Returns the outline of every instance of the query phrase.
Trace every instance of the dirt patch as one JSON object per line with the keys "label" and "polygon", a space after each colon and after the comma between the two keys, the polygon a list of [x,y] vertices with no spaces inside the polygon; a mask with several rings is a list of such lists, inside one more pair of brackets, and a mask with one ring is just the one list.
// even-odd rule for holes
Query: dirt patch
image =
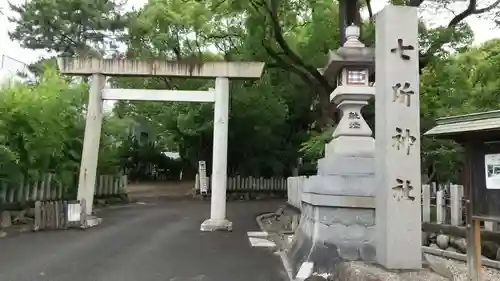
{"label": "dirt patch", "polygon": [[128,195],[130,199],[134,200],[134,199],[154,197],[161,197],[184,198],[193,197],[194,193],[194,181],[178,181],[174,182],[150,182],[128,183]]}

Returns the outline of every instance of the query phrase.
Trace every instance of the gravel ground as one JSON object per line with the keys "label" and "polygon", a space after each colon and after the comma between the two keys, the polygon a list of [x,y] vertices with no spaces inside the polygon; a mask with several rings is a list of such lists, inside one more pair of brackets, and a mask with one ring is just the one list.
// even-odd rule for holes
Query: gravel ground
{"label": "gravel ground", "polygon": [[[448,268],[454,275],[454,281],[468,281],[467,270],[467,264],[464,262],[456,260],[448,259],[431,255],[426,255],[427,259],[431,262],[435,262],[445,264]],[[499,270],[483,266],[483,270],[482,281],[496,281],[500,280],[500,272]]]}

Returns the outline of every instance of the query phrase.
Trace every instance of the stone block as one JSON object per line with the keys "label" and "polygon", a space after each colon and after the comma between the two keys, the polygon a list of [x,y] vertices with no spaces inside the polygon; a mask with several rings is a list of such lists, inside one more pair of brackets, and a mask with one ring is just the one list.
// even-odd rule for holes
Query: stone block
{"label": "stone block", "polygon": [[349,156],[341,155],[332,155],[332,156],[323,158],[318,160],[318,175],[374,175],[375,171],[375,159],[371,157]]}
{"label": "stone block", "polygon": [[328,176],[311,176],[304,181],[303,193],[311,193],[332,195],[351,196],[374,196],[376,188],[375,179],[374,175],[367,175],[363,176],[357,175],[332,175]]}
{"label": "stone block", "polygon": [[439,247],[440,248],[444,250],[448,248],[450,241],[450,239],[448,235],[441,234],[439,235],[438,235],[436,239],[436,243]]}
{"label": "stone block", "polygon": [[355,261],[360,259],[359,248],[360,243],[345,241],[336,245],[337,246],[339,255],[342,259],[350,261]]}
{"label": "stone block", "polygon": [[368,227],[376,225],[375,224],[375,210],[373,209],[363,209],[359,210],[360,209],[356,210],[360,212],[360,214],[356,216],[357,224],[363,225]]}
{"label": "stone block", "polygon": [[302,195],[303,202],[307,202],[309,204],[320,207],[326,207],[359,208],[366,209],[371,208],[375,208],[375,198],[372,196],[351,196],[333,195],[304,192]]}
{"label": "stone block", "polygon": [[5,227],[3,228],[10,227],[12,223],[12,219],[11,212],[9,211],[2,211],[0,215],[1,215],[0,220],[0,227]]}
{"label": "stone block", "polygon": [[301,214],[303,218],[314,218],[314,209],[313,211],[314,206],[306,203],[302,203],[302,207]]}
{"label": "stone block", "polygon": [[325,147],[325,157],[329,158],[335,155],[353,156],[368,157],[374,157],[375,143],[374,139],[370,137],[348,136],[341,136],[330,141]]}
{"label": "stone block", "polygon": [[361,260],[369,262],[373,262],[376,261],[376,248],[374,242],[365,242],[361,244],[359,251]]}
{"label": "stone block", "polygon": [[208,219],[203,222],[200,227],[200,230],[203,231],[209,232],[214,231],[232,231],[232,222],[231,222],[227,220],[222,220]]}
{"label": "stone block", "polygon": [[366,227],[359,225],[355,224],[353,225],[347,226],[344,231],[346,231],[344,233],[346,240],[354,241],[359,242],[366,240]]}
{"label": "stone block", "polygon": [[364,241],[367,242],[375,242],[376,240],[377,231],[376,233],[376,227],[375,225],[366,228],[365,239]]}
{"label": "stone block", "polygon": [[291,268],[292,274],[292,278],[295,278],[300,268],[304,263],[311,262],[313,263],[315,272],[330,272],[334,270],[335,265],[339,263],[340,259],[338,254],[337,249],[334,245],[313,239],[302,230],[302,221],[294,236],[291,246],[286,252],[286,258]]}
{"label": "stone block", "polygon": [[346,225],[346,226],[350,225],[357,224],[365,226],[370,226],[374,225],[375,221],[375,211],[372,209],[363,209],[345,208],[323,207],[319,207],[319,221],[324,224],[330,225],[336,223],[340,223]]}
{"label": "stone block", "polygon": [[327,241],[328,243],[337,244],[347,239],[346,235],[346,231],[347,227],[345,225],[339,224],[334,224],[329,226],[319,223],[317,225],[317,233],[315,233],[315,237],[314,238],[321,241]]}

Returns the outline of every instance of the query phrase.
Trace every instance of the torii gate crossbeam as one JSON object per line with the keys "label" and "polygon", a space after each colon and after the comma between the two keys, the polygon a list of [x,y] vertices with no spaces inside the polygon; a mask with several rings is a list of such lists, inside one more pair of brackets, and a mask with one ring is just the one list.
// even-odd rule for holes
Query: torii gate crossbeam
{"label": "torii gate crossbeam", "polygon": [[[264,62],[208,62],[196,64],[191,64],[169,61],[98,59],[61,58],[57,60],[61,74],[80,76],[92,76],[87,113],[85,133],[78,188],[78,200],[85,199],[87,213],[91,215],[95,185],[99,146],[103,115],[103,100],[136,100],[169,101],[214,102],[214,128],[213,151],[211,208],[210,218],[204,221],[200,227],[201,231],[232,230],[232,223],[226,219],[227,158],[228,136],[229,79],[258,79],[262,74]],[[156,76],[215,79],[215,91],[179,91],[132,89],[104,89],[105,83],[105,76],[143,76],[147,77]]]}

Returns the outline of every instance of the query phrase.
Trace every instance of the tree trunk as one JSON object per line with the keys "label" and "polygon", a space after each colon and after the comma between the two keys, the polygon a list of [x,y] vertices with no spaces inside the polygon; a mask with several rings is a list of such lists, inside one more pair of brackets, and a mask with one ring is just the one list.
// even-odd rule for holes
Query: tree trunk
{"label": "tree trunk", "polygon": [[330,102],[330,93],[331,93],[330,89],[320,88],[317,90],[319,98],[319,105],[318,103],[319,109],[318,116],[317,116],[315,128],[318,129],[322,129],[332,125],[334,121],[339,120],[335,113],[336,113],[336,106]]}

